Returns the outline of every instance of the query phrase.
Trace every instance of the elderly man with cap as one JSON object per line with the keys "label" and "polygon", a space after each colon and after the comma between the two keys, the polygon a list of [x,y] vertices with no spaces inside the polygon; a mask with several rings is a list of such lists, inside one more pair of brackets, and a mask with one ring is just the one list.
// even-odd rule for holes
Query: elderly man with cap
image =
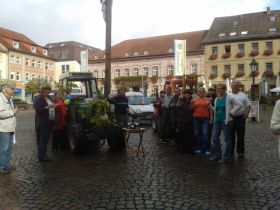
{"label": "elderly man with cap", "polygon": [[13,144],[13,140],[16,124],[16,118],[15,116],[18,111],[18,107],[14,108],[11,97],[13,93],[13,90],[11,86],[7,84],[5,84],[1,86],[2,91],[0,94],[0,174],[6,174],[10,172],[10,170],[12,170],[16,168],[10,164],[11,158],[12,158]]}

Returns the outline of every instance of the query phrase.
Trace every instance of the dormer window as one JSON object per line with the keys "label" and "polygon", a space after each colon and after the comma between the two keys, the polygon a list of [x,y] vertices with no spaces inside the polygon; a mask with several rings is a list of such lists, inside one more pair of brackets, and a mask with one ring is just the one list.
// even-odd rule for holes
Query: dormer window
{"label": "dormer window", "polygon": [[32,46],[31,48],[31,52],[36,53],[36,47]]}
{"label": "dormer window", "polygon": [[272,27],[274,28],[269,28],[269,32],[276,32],[276,27]]}
{"label": "dormer window", "polygon": [[236,32],[232,32],[231,31],[230,36],[236,36]]}
{"label": "dormer window", "polygon": [[134,52],[134,56],[138,56],[140,54],[138,52]]}
{"label": "dormer window", "polygon": [[47,56],[48,54],[48,50],[44,49],[43,51],[43,55]]}
{"label": "dormer window", "polygon": [[242,30],[241,35],[247,35],[248,31],[243,31]]}
{"label": "dormer window", "polygon": [[174,53],[174,49],[172,48],[170,48],[169,51],[169,53]]}
{"label": "dormer window", "polygon": [[226,33],[221,33],[217,36],[220,38],[222,38],[226,36]]}
{"label": "dormer window", "polygon": [[19,48],[19,42],[15,41],[13,41],[13,47],[15,48]]}
{"label": "dormer window", "polygon": [[93,57],[96,59],[98,59],[98,56]]}
{"label": "dormer window", "polygon": [[128,57],[129,55],[129,53],[125,53],[125,57]]}
{"label": "dormer window", "polygon": [[148,51],[144,51],[144,55],[149,55],[149,52]]}

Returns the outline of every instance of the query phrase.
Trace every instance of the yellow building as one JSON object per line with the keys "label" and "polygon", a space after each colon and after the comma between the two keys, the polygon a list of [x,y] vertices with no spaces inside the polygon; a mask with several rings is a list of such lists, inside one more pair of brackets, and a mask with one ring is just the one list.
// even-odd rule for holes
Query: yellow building
{"label": "yellow building", "polygon": [[0,59],[0,63],[1,77],[4,79],[9,79],[15,82],[16,86],[16,92],[15,90],[16,97],[20,97],[25,100],[31,98],[25,90],[25,85],[29,80],[37,78],[42,78],[50,83],[54,80],[55,64],[55,60],[48,55],[48,51],[45,47],[40,46],[24,35],[4,28],[0,28]]}
{"label": "yellow building", "polygon": [[268,94],[268,90],[276,86],[277,77],[279,77],[280,63],[280,11],[271,11],[268,7],[268,10],[264,12],[245,14],[235,16],[215,18],[204,40],[203,39],[205,58],[205,66],[206,84],[211,85],[222,82],[230,85],[231,80],[239,80],[243,85],[244,91],[250,94],[252,82],[252,75],[250,65],[253,58],[255,59],[258,64],[258,71],[255,75],[256,90],[255,94],[257,98],[261,95],[265,95]]}

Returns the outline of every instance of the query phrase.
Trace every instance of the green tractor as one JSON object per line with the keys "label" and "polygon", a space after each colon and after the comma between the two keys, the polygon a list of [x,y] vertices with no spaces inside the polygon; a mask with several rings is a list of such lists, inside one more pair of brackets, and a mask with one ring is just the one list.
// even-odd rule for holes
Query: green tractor
{"label": "green tractor", "polygon": [[[106,100],[98,98],[98,91],[96,79],[88,72],[69,72],[60,76],[60,83],[70,102],[67,108],[67,130],[69,146],[70,151],[76,154],[81,154],[90,151],[99,151],[102,146],[107,142],[110,149],[114,150],[118,147],[123,148],[123,143],[119,141],[116,147],[116,140],[114,134],[118,129],[115,125],[112,112],[111,111],[111,105]],[[119,131],[120,135],[121,131]]]}

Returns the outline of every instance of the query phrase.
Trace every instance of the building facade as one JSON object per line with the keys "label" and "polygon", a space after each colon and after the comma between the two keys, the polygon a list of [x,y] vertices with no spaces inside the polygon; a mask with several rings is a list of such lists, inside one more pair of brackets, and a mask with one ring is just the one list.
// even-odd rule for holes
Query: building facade
{"label": "building facade", "polygon": [[232,80],[237,80],[242,83],[244,91],[250,95],[253,77],[250,66],[253,58],[255,59],[258,65],[257,71],[255,74],[255,95],[258,99],[262,95],[268,95],[268,90],[278,85],[276,82],[279,81],[280,61],[280,10],[272,11],[268,8],[267,11],[257,13],[245,14],[235,16],[215,18],[204,40],[203,40],[205,56],[205,68],[206,82],[207,86],[219,83],[227,83],[229,87]]}
{"label": "building facade", "polygon": [[100,49],[81,43],[73,41],[67,41],[65,42],[49,43],[45,46],[49,51],[50,56],[54,57],[56,60],[56,65],[55,80],[57,81],[59,80],[59,76],[63,73],[70,72],[79,72],[81,67],[80,64],[80,55],[81,51],[88,50],[89,53],[95,53],[99,51],[100,51]]}
{"label": "building facade", "polygon": [[[172,81],[176,79],[174,76],[174,40],[187,40],[186,67],[186,74],[197,74],[199,81],[204,81],[204,61],[203,48],[201,43],[207,31],[203,30],[204,31],[199,31],[176,34],[127,40],[113,46],[112,47],[111,79],[112,89],[115,92],[119,86],[126,86],[130,88],[134,86],[139,86],[141,91],[145,92],[148,96],[154,93],[156,89],[163,90],[166,81]],[[93,73],[95,77],[99,78],[99,87],[103,88],[105,72],[105,60],[104,51],[97,53],[91,54],[89,60],[89,70]]]}
{"label": "building facade", "polygon": [[55,64],[55,60],[48,53],[47,49],[37,44],[33,41],[24,35],[4,28],[0,28],[0,63],[1,79],[8,79],[14,81],[16,85],[16,97],[19,97],[25,100],[30,100],[30,96],[26,93],[25,88],[25,84],[30,80],[37,78],[42,78],[50,83],[54,80]]}

